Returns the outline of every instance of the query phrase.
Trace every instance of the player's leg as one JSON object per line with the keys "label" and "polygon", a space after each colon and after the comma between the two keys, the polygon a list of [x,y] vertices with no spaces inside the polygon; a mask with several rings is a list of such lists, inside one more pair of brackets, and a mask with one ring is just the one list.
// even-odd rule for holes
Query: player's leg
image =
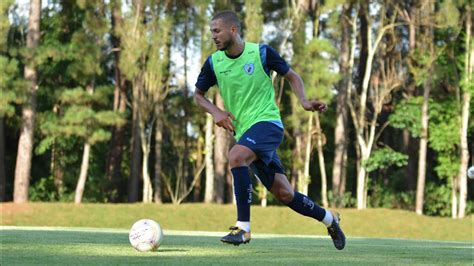
{"label": "player's leg", "polygon": [[237,210],[237,221],[235,226],[230,227],[231,232],[227,235],[220,239],[222,242],[236,245],[243,243],[248,243],[250,240],[250,207],[252,199],[252,185],[249,173],[248,167],[257,157],[253,151],[247,147],[242,145],[237,144],[229,151],[229,163],[233,178],[234,192],[236,200]]}
{"label": "player's leg", "polygon": [[261,161],[267,164],[272,160],[273,155],[283,139],[283,128],[277,124],[267,121],[263,121],[255,124],[244,133],[229,153],[229,160],[234,182],[234,192],[236,197],[238,217],[235,227],[232,227],[230,234],[221,239],[223,242],[235,244],[236,245],[250,241],[250,207],[252,194],[252,190],[248,166],[255,161]]}
{"label": "player's leg", "polygon": [[286,176],[281,173],[276,173],[274,182],[272,188],[270,189],[271,193],[275,195],[276,198],[296,212],[306,216],[311,217],[321,222],[326,226],[335,246],[338,250],[342,250],[345,245],[345,236],[339,225],[339,213],[334,213],[319,206],[307,196],[293,190]]}
{"label": "player's leg", "polygon": [[259,161],[254,162],[251,166],[253,171],[269,191],[281,202],[289,207],[296,212],[315,219],[325,224],[336,248],[340,250],[344,248],[345,244],[345,237],[339,225],[339,215],[323,208],[314,203],[315,202],[308,197],[298,192],[294,191],[287,178],[278,156],[275,154],[270,164],[266,165],[263,162]]}

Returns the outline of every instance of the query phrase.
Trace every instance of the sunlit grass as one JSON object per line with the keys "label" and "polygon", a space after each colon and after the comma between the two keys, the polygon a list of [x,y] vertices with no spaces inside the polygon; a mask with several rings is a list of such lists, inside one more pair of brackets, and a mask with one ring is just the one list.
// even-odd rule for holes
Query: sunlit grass
{"label": "sunlit grass", "polygon": [[128,242],[128,230],[81,229],[77,228],[61,229],[49,228],[43,229],[2,227],[0,231],[1,244],[0,251],[2,265],[52,265],[56,264],[67,265],[126,265],[137,264],[160,265],[186,265],[207,264],[212,265],[233,264],[251,265],[272,264],[298,265],[331,264],[373,264],[384,265],[388,263],[395,264],[471,264],[473,248],[470,242],[440,241],[423,241],[392,239],[362,238],[349,238],[346,247],[343,251],[338,251],[334,248],[330,239],[326,237],[269,236],[257,233],[251,243],[237,247],[220,243],[217,234],[198,233],[194,232],[189,235],[185,232],[165,231],[165,237],[161,247],[155,252],[139,252],[133,249]]}

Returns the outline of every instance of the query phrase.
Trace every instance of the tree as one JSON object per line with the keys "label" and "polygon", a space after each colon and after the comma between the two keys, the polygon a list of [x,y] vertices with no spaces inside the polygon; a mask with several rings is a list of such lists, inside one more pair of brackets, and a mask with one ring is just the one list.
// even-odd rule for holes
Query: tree
{"label": "tree", "polygon": [[[360,32],[366,32],[367,36],[363,36],[367,42],[367,57],[361,57],[361,62],[364,66],[363,76],[360,92],[356,95],[352,96],[350,89],[349,92],[348,103],[350,112],[355,129],[357,148],[360,153],[357,164],[358,171],[357,176],[357,209],[365,209],[367,206],[367,172],[364,164],[370,157],[376,136],[377,120],[386,98],[390,96],[391,92],[399,86],[399,80],[396,79],[396,75],[386,83],[380,84],[376,77],[376,83],[369,87],[372,74],[373,63],[379,44],[387,31],[394,28],[397,24],[393,23],[396,17],[396,12],[387,24],[385,19],[386,6],[381,4],[380,16],[379,20],[380,24],[374,41],[372,34],[373,21],[370,15],[370,6],[364,2],[361,6],[362,14],[366,24],[367,29]],[[395,71],[388,66],[387,70],[381,66],[382,73],[386,71]],[[368,103],[372,103],[372,109],[368,108]],[[369,93],[369,89],[373,90]],[[394,75],[391,72],[390,76]]]}
{"label": "tree", "polygon": [[[151,137],[153,128],[156,121],[156,115],[155,110],[157,105],[162,104],[168,92],[163,89],[161,81],[164,76],[164,70],[167,66],[167,59],[162,51],[166,45],[166,39],[161,36],[168,36],[168,32],[171,31],[171,20],[161,14],[162,6],[160,1],[153,1],[146,6],[142,1],[135,1],[132,7],[132,10],[125,19],[120,32],[123,43],[124,50],[122,51],[121,66],[124,73],[132,83],[133,97],[134,121],[138,122],[138,127],[131,130],[139,130],[139,134],[141,149],[143,153],[142,162],[143,194],[143,202],[147,203],[152,201],[153,195],[153,191],[152,184],[148,169],[148,162],[151,149]],[[150,10],[150,14],[144,14],[146,9]],[[138,180],[134,180],[134,187]],[[134,138],[134,142],[139,141]]]}
{"label": "tree", "polygon": [[0,3],[0,29],[0,203],[6,200],[6,184],[5,153],[5,141],[4,118],[9,117],[14,115],[14,103],[19,103],[21,100],[21,84],[19,84],[19,80],[18,61],[9,55],[8,33],[10,28],[10,23],[7,14],[10,7],[13,1],[4,1]]}
{"label": "tree", "polygon": [[347,131],[348,123],[348,115],[346,102],[347,100],[347,88],[351,81],[352,71],[352,67],[350,59],[351,37],[351,32],[352,28],[351,23],[356,23],[352,21],[353,4],[352,1],[346,1],[343,5],[343,10],[340,14],[339,23],[341,31],[340,52],[339,69],[340,67],[341,79],[337,87],[336,104],[336,126],[334,130],[334,142],[335,148],[334,152],[332,176],[332,192],[334,199],[332,202],[332,207],[342,207],[344,203],[342,201],[345,190],[346,178],[347,172],[346,168],[347,164],[347,157],[348,135]]}
{"label": "tree", "polygon": [[[213,153],[215,136],[214,133],[214,120],[211,114],[206,114],[205,127],[205,146],[204,150],[205,158],[205,183],[204,202],[207,203],[216,202],[217,198],[219,198],[217,191],[217,186],[218,182],[215,177],[214,152]],[[205,1],[201,1],[198,7],[198,20],[197,22],[200,28],[200,45],[201,65],[207,60],[207,56],[211,51],[211,41],[209,37],[208,30],[209,28],[207,18],[207,12],[211,1]],[[214,98],[215,93],[213,93],[209,96],[210,100]],[[222,199],[223,195],[220,196]]]}
{"label": "tree", "polygon": [[19,203],[28,201],[28,193],[31,170],[34,139],[36,108],[36,96],[38,88],[37,79],[38,79],[34,57],[34,53],[39,45],[40,37],[40,26],[41,4],[41,0],[31,0],[30,5],[29,20],[26,46],[28,50],[25,59],[24,78],[29,82],[26,102],[22,106],[22,123],[20,137],[18,145],[18,151],[15,171],[14,202]]}
{"label": "tree", "polygon": [[[306,140],[304,129],[309,118],[309,113],[306,113],[300,106],[297,97],[292,92],[288,92],[290,95],[291,112],[290,121],[295,148],[293,150],[293,154],[292,171],[291,175],[297,188],[295,189],[308,196],[308,186],[311,181],[310,181],[308,176],[305,177],[303,172],[304,168]],[[291,8],[293,16],[291,18],[292,43],[294,55],[292,61],[294,61],[292,66],[299,74],[304,70],[304,66],[298,62],[303,62],[305,55],[304,51],[306,41],[305,24],[306,20],[305,1],[292,2]]]}
{"label": "tree", "polygon": [[[164,104],[157,104],[155,110],[156,121],[155,132],[155,149],[154,182],[155,191],[154,196],[154,203],[161,203],[163,195],[162,190],[162,174],[163,170],[162,165],[162,151],[164,119]],[[165,37],[163,64],[162,75],[164,76],[161,80],[161,90],[164,92],[168,91],[171,72],[170,74],[171,56],[172,36],[172,32],[170,29]],[[166,24],[170,27],[173,27],[174,20],[173,17],[173,10],[174,6],[172,1],[165,1],[165,18],[171,25]]]}
{"label": "tree", "polygon": [[467,180],[466,175],[469,158],[468,141],[468,127],[470,103],[472,94],[474,89],[472,79],[472,75],[474,63],[474,46],[471,39],[472,23],[472,12],[470,4],[466,3],[465,7],[466,11],[465,16],[465,43],[464,66],[464,71],[463,76],[464,76],[462,92],[462,108],[461,117],[460,138],[461,160],[458,177],[460,189],[459,211],[458,218],[464,218],[466,214],[467,188]]}
{"label": "tree", "polygon": [[[114,101],[113,110],[118,112],[123,115],[125,114],[127,106],[127,93],[126,80],[120,68],[120,58],[121,40],[119,34],[119,30],[122,23],[122,14],[121,10],[122,2],[121,0],[114,0],[109,3],[111,15],[111,37],[112,50],[114,54],[114,83],[115,87],[114,92]],[[112,134],[109,151],[107,155],[106,168],[106,179],[110,182],[111,196],[110,200],[117,201],[117,194],[120,194],[121,172],[121,168],[124,146],[124,141],[125,125],[117,125],[112,128]]]}
{"label": "tree", "polygon": [[[215,186],[216,192],[216,203],[224,203],[227,197],[227,202],[232,202],[234,198],[232,178],[229,167],[228,154],[233,141],[228,133],[225,129],[218,127],[214,124],[214,130],[215,140],[214,151],[215,173],[215,178],[216,182]],[[215,102],[217,107],[223,110],[225,109],[223,100],[219,93],[215,93]],[[227,195],[223,194],[227,190]]]}
{"label": "tree", "polygon": [[[419,30],[419,24],[420,24],[418,15],[421,4],[419,0],[414,1],[403,1],[400,6],[404,8],[398,11],[403,22],[405,22],[408,27],[408,55],[405,59],[408,65],[413,65],[415,64],[413,56],[409,56],[414,54],[417,46],[417,42],[416,35]],[[418,160],[418,139],[413,137],[410,133],[409,129],[403,127],[403,142],[402,144],[404,153],[409,154],[408,164],[405,171],[406,179],[406,188],[409,190],[416,190],[416,175]],[[406,99],[410,100],[411,98],[416,96],[417,88],[413,75],[411,73],[407,73],[408,76],[405,82],[404,90]]]}
{"label": "tree", "polygon": [[[322,12],[331,14],[333,6],[320,6],[312,2],[308,10],[308,13],[312,23],[312,32],[311,39],[304,49],[305,56],[302,60],[302,75],[304,80],[307,93],[309,98],[316,98],[328,103],[331,101],[332,95],[331,90],[335,83],[339,80],[339,76],[332,70],[326,66],[330,65],[330,62],[336,60],[336,51],[328,39],[318,39],[319,34],[320,14]],[[304,176],[305,180],[310,180],[310,173],[309,169],[312,151],[314,142],[316,144],[321,180],[321,196],[323,207],[328,207],[326,170],[323,147],[326,143],[326,137],[322,130],[319,115],[316,111],[315,113],[309,113],[305,142],[306,144],[304,164]]]}

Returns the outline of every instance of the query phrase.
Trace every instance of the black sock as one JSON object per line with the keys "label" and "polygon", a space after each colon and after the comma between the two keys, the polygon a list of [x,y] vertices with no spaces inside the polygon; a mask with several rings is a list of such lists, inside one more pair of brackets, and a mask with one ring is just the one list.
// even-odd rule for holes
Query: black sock
{"label": "black sock", "polygon": [[297,212],[303,215],[317,219],[318,221],[322,221],[324,219],[326,212],[327,211],[316,204],[308,197],[300,193],[295,191],[293,200],[287,205],[289,207],[296,212]]}
{"label": "black sock", "polygon": [[236,167],[231,169],[233,177],[234,185],[234,191],[236,199],[237,207],[237,221],[247,222],[250,221],[250,206],[252,199],[252,186],[248,168],[249,167]]}

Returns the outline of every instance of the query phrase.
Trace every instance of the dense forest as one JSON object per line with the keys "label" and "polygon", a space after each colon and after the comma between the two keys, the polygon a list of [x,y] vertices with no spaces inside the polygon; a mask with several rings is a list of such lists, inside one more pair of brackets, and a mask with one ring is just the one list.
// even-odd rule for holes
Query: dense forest
{"label": "dense forest", "polygon": [[[27,3],[2,0],[0,8],[0,200],[20,203],[29,201],[110,202],[181,203],[186,202],[233,203],[232,177],[228,168],[227,153],[234,141],[232,136],[216,126],[212,117],[201,110],[193,101],[194,84],[203,62],[215,49],[209,29],[210,18],[219,10],[234,10],[242,20],[244,41],[270,44],[304,80],[307,96],[327,102],[329,110],[323,114],[305,112],[283,78],[273,72],[276,101],[281,111],[285,130],[285,139],[279,152],[293,188],[309,195],[324,207],[351,208],[397,208],[411,210],[421,214],[462,218],[474,211],[474,181],[467,178],[467,168],[474,163],[473,79],[474,49],[472,38],[472,0],[325,0],[246,0],[230,1],[208,0],[117,0],[101,1],[31,0]],[[254,204],[271,205],[279,204],[261,185],[255,184]],[[206,94],[218,107],[224,106],[216,86]]]}

